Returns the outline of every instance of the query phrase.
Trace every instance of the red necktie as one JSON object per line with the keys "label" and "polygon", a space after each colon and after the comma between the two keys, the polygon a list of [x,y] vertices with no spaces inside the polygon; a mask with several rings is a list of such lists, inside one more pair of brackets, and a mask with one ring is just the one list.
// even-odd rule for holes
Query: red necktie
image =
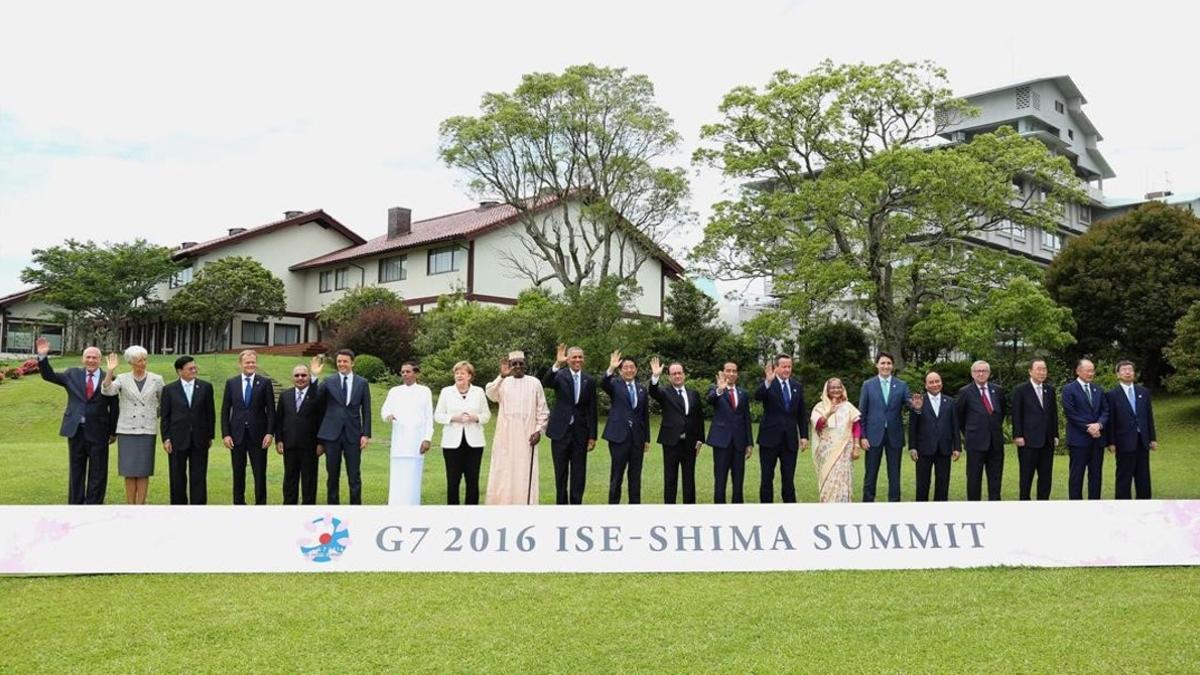
{"label": "red necktie", "polygon": [[94,391],[94,383],[92,375],[89,373],[85,373],[86,384],[85,391],[86,395],[86,399],[89,400],[93,397]]}
{"label": "red necktie", "polygon": [[994,413],[994,409],[989,396],[988,396],[985,388],[982,387],[980,388],[983,404],[989,415]]}
{"label": "red necktie", "polygon": [[737,406],[737,402],[734,388],[729,388],[729,399],[731,407],[735,410]]}

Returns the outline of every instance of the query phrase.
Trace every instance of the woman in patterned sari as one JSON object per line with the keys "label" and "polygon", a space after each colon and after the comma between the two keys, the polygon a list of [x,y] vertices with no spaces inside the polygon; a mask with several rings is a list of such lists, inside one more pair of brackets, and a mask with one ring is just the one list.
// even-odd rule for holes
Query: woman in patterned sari
{"label": "woman in patterned sari", "polygon": [[860,454],[858,440],[861,435],[860,412],[847,400],[844,387],[840,379],[830,378],[824,385],[821,400],[811,412],[812,437],[818,440],[812,455],[817,474],[819,497],[819,502],[850,502],[852,482],[852,460],[857,460]]}

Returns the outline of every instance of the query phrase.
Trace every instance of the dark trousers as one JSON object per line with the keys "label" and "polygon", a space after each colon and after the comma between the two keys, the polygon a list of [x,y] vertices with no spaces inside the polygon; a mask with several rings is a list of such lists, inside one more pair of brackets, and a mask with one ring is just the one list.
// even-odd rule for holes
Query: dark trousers
{"label": "dark trousers", "polygon": [[1136,487],[1136,493],[1137,499],[1151,499],[1151,481],[1149,457],[1149,450],[1139,441],[1138,448],[1131,452],[1116,452],[1116,476],[1115,495],[1117,499],[1132,499],[1131,487]]}
{"label": "dark trousers", "polygon": [[246,473],[247,459],[249,459],[254,481],[255,505],[267,505],[267,482],[266,478],[267,458],[267,450],[261,447],[261,443],[256,445],[245,441],[231,449],[231,456],[233,479],[233,504],[238,505],[245,505]]}
{"label": "dark trousers", "polygon": [[68,504],[103,504],[105,499],[107,483],[109,447],[106,439],[99,442],[89,442],[81,425],[76,434],[68,439],[69,467]]}
{"label": "dark trousers", "polygon": [[585,487],[586,477],[588,430],[582,425],[571,424],[564,439],[551,439],[551,448],[554,470],[556,497],[556,504],[581,504]]}
{"label": "dark trousers", "polygon": [[774,494],[773,483],[776,463],[778,462],[780,470],[781,494],[783,503],[796,503],[796,496],[794,479],[798,456],[798,449],[790,449],[783,447],[775,447],[761,446],[759,455],[761,470],[759,498],[761,503],[772,503]]}
{"label": "dark trousers", "polygon": [[207,505],[207,470],[209,455],[209,448],[186,448],[174,447],[168,457],[170,503],[174,505]]}
{"label": "dark trousers", "polygon": [[866,453],[865,470],[863,488],[863,502],[874,502],[876,497],[876,486],[880,466],[886,454],[888,481],[888,502],[897,502],[901,500],[900,476],[902,455],[902,447],[876,446],[868,449]]}
{"label": "dark trousers", "polygon": [[676,444],[662,446],[664,467],[664,503],[671,504],[676,503],[680,472],[682,474],[683,504],[696,504],[695,474],[696,456],[695,442],[690,442],[685,438],[681,438]]}
{"label": "dark trousers", "polygon": [[1089,499],[1100,499],[1101,495],[1102,475],[1102,468],[1104,456],[1104,447],[1101,441],[1096,441],[1090,445],[1084,446],[1069,446],[1069,470],[1068,487],[1069,499],[1076,500],[1083,499],[1083,488],[1085,472],[1087,474],[1088,494]]}
{"label": "dark trousers", "polygon": [[1037,487],[1036,496],[1038,500],[1048,500],[1050,495],[1054,452],[1053,446],[1037,448],[1026,446],[1017,448],[1019,467],[1019,500],[1030,500],[1031,496],[1034,474],[1037,473]]}
{"label": "dark trousers", "polygon": [[340,482],[342,461],[345,461],[351,505],[361,505],[361,456],[362,452],[357,438],[352,441],[344,439],[323,441],[326,449],[327,487],[327,503],[331,505],[340,505]]}
{"label": "dark trousers", "polygon": [[745,448],[713,448],[714,474],[714,503],[726,503],[726,485],[728,477],[732,474],[732,503],[744,503],[743,489],[745,466]]}
{"label": "dark trousers", "polygon": [[932,472],[934,480],[934,501],[944,502],[948,500],[948,491],[952,456],[948,454],[919,454],[916,464],[916,502],[928,502]]}
{"label": "dark trousers", "polygon": [[283,455],[284,468],[283,483],[283,505],[295,505],[299,503],[306,505],[316,504],[316,497],[318,473],[318,459],[315,448],[291,448],[286,446]]}
{"label": "dark trousers", "polygon": [[1004,461],[1004,453],[1003,446],[999,448],[967,452],[967,501],[980,501],[982,497],[982,485],[983,475],[985,471],[987,475],[988,501],[997,501],[1001,500],[1001,483]]}
{"label": "dark trousers", "polygon": [[609,443],[609,448],[612,464],[610,473],[609,496],[609,504],[620,504],[622,488],[622,482],[627,470],[628,476],[629,498],[628,504],[641,504],[641,476],[644,454],[644,444],[639,442],[626,442],[624,443]]}
{"label": "dark trousers", "polygon": [[483,447],[473,447],[468,444],[464,433],[463,439],[457,449],[443,448],[443,452],[447,481],[447,505],[459,505],[459,485],[465,478],[465,504],[470,505],[479,505],[479,478]]}

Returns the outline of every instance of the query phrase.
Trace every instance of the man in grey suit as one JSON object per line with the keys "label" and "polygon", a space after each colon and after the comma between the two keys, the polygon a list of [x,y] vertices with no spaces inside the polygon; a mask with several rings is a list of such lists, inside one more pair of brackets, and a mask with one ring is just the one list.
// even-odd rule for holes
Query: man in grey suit
{"label": "man in grey suit", "polygon": [[109,446],[114,442],[118,413],[117,397],[102,396],[100,388],[105,373],[100,369],[101,351],[96,347],[87,347],[82,353],[82,368],[68,368],[64,373],[55,373],[48,358],[50,344],[46,338],[38,338],[35,345],[39,371],[43,380],[62,386],[67,392],[67,405],[60,428],[60,435],[68,439],[69,463],[68,504],[104,504],[107,483]]}
{"label": "man in grey suit", "polygon": [[369,384],[366,379],[353,373],[354,352],[347,349],[338,351],[335,360],[337,374],[324,380],[320,385],[320,393],[324,403],[324,413],[317,437],[325,447],[327,475],[327,503],[333,505],[340,504],[340,484],[341,462],[345,458],[351,505],[361,505],[361,456],[369,442],[371,434],[371,404]]}

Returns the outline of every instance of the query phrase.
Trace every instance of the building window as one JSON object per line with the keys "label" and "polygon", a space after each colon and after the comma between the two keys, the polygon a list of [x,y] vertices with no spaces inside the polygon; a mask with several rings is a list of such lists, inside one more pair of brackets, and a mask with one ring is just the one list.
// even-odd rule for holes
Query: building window
{"label": "building window", "polygon": [[1015,93],[1016,103],[1016,108],[1021,109],[1030,107],[1031,89],[1029,86],[1016,87]]}
{"label": "building window", "polygon": [[1020,241],[1026,241],[1026,230],[1025,226],[1014,223],[1010,223],[1010,231],[1013,238]]}
{"label": "building window", "polygon": [[343,290],[349,288],[348,277],[349,267],[344,267],[336,270],[335,273],[335,285],[334,283],[335,290]]}
{"label": "building window", "polygon": [[1060,101],[1055,100],[1055,109],[1057,113],[1064,114],[1065,112],[1065,108],[1064,104]]}
{"label": "building window", "polygon": [[35,323],[10,320],[7,325],[5,340],[0,351],[19,354],[33,353],[36,337],[45,337],[49,343],[52,353],[61,353],[63,345],[63,327],[54,325],[39,325]]}
{"label": "building window", "polygon": [[1068,137],[1070,140],[1074,140],[1074,133],[1072,129],[1067,129]]}
{"label": "building window", "polygon": [[1037,91],[1033,91],[1031,95],[1032,107],[1037,110],[1041,110],[1040,95]]}
{"label": "building window", "polygon": [[428,256],[427,274],[432,275],[446,273],[460,270],[466,252],[459,245],[429,249]]}
{"label": "building window", "polygon": [[1078,206],[1079,222],[1085,224],[1091,224],[1091,218],[1090,205],[1082,204]]}
{"label": "building window", "polygon": [[258,322],[242,321],[241,326],[241,343],[249,345],[268,345],[268,324],[264,322]]}
{"label": "building window", "polygon": [[169,284],[170,288],[178,288],[184,286],[192,280],[193,276],[193,268],[189,266],[174,273],[171,278]]}
{"label": "building window", "polygon": [[384,258],[379,261],[379,283],[385,283],[406,280],[407,276],[406,271],[406,256],[402,255],[389,258]]}
{"label": "building window", "polygon": [[1061,235],[1055,233],[1043,232],[1043,248],[1054,253],[1061,251],[1063,243]]}
{"label": "building window", "polygon": [[330,271],[322,271],[319,276],[319,292],[324,293],[332,291],[332,279],[333,273]]}
{"label": "building window", "polygon": [[274,345],[287,345],[298,344],[300,341],[300,327],[296,325],[279,323],[274,324]]}

